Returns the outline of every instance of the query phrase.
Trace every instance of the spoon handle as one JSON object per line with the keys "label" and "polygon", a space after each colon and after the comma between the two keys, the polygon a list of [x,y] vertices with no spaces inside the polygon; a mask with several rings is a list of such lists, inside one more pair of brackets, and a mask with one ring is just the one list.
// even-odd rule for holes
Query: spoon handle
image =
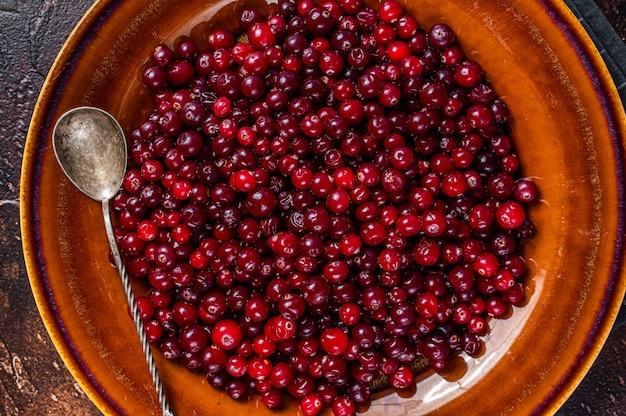
{"label": "spoon handle", "polygon": [[145,358],[158,398],[162,411],[163,416],[174,416],[174,413],[168,403],[147,337],[131,285],[125,266],[122,261],[121,256],[115,238],[111,218],[109,204],[109,200],[102,201],[102,210],[107,238],[112,252],[116,267],[119,273],[135,327],[139,336]]}

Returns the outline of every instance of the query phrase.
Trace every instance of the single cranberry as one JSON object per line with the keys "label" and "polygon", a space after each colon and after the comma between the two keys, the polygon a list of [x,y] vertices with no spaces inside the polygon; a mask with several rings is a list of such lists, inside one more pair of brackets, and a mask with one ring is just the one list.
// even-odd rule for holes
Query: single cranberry
{"label": "single cranberry", "polygon": [[534,201],[538,198],[538,190],[537,186],[535,182],[529,179],[523,178],[516,181],[514,186],[513,195],[516,200],[521,203],[530,203]]}
{"label": "single cranberry", "polygon": [[402,16],[404,12],[402,5],[397,2],[393,0],[388,0],[382,4],[378,12],[379,19],[385,22],[394,22]]}
{"label": "single cranberry", "polygon": [[215,345],[224,350],[229,351],[237,348],[241,342],[243,334],[237,322],[229,319],[223,319],[215,324],[212,330],[211,335],[212,340]]}
{"label": "single cranberry", "polygon": [[483,71],[480,65],[474,61],[470,60],[464,60],[456,67],[455,72],[455,79],[458,84],[464,87],[473,87],[477,85],[482,81],[483,77]]}
{"label": "single cranberry", "polygon": [[329,328],[324,331],[321,335],[320,339],[321,345],[324,349],[328,353],[335,356],[343,354],[347,347],[348,341],[348,337],[341,329],[337,328]]}
{"label": "single cranberry", "polygon": [[348,416],[356,414],[356,408],[355,404],[349,397],[345,396],[338,396],[333,402],[331,407],[332,411],[335,416]]}
{"label": "single cranberry", "polygon": [[316,393],[311,393],[303,397],[302,397],[299,403],[299,408],[305,416],[312,416],[317,414],[321,411],[323,404],[318,394]]}
{"label": "single cranberry", "polygon": [[407,389],[412,386],[415,378],[413,372],[411,368],[406,366],[400,366],[399,368],[389,375],[389,382],[393,388],[400,389],[400,390]]}
{"label": "single cranberry", "polygon": [[526,218],[526,213],[523,207],[519,203],[512,201],[508,201],[501,204],[496,210],[496,219],[498,223],[502,228],[507,229],[514,229],[520,227]]}
{"label": "single cranberry", "polygon": [[436,49],[440,50],[444,50],[452,46],[455,39],[454,33],[451,28],[447,24],[439,23],[432,26],[428,31],[428,42],[430,46]]}
{"label": "single cranberry", "polygon": [[248,40],[255,50],[263,51],[274,45],[276,41],[276,39],[273,32],[268,24],[264,22],[257,22],[252,24],[249,28],[247,32],[248,36]]}

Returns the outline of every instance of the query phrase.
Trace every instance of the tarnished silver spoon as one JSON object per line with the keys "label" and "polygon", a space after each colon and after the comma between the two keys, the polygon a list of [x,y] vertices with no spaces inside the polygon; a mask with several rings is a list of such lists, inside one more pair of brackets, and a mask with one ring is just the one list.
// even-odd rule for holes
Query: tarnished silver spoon
{"label": "tarnished silver spoon", "polygon": [[125,267],[115,240],[111,218],[109,203],[121,186],[125,173],[127,161],[127,147],[123,131],[118,122],[108,112],[92,107],[79,107],[65,113],[58,119],[53,132],[53,146],[55,155],[63,171],[77,188],[91,198],[101,202],[106,234],[122,283],[135,326],[140,339],[144,354],[157,395],[164,416],[173,416],[174,414],[167,401],[153,356],[149,344]]}

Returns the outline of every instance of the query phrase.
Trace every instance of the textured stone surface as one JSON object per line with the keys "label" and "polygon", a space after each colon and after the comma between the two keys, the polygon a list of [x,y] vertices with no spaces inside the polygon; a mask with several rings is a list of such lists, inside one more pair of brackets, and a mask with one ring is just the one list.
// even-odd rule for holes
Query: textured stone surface
{"label": "textured stone surface", "polygon": [[[96,415],[100,414],[69,374],[51,342],[39,315],[30,290],[22,256],[19,226],[19,180],[21,159],[30,117],[47,72],[67,35],[91,3],[87,0],[0,0],[0,150],[0,262],[0,415]],[[613,415],[626,415],[626,324],[615,329],[591,371],[561,410],[558,416]],[[622,39],[626,39],[626,0],[595,0]]]}
{"label": "textured stone surface", "polygon": [[597,5],[603,12],[609,22],[620,36],[622,40],[626,40],[626,1],[620,0],[617,1],[613,0],[596,0]]}
{"label": "textured stone surface", "polygon": [[626,324],[614,329],[592,369],[581,383],[575,392],[559,411],[558,416],[582,415],[602,415],[621,416],[626,415]]}

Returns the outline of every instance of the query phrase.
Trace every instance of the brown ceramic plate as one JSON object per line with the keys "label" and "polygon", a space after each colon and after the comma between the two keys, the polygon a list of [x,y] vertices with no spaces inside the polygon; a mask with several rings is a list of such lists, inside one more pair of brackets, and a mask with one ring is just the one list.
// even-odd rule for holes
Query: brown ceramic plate
{"label": "brown ceramic plate", "polygon": [[[536,179],[544,199],[530,213],[539,231],[536,238],[522,248],[530,263],[528,305],[515,311],[510,319],[494,322],[487,340],[486,352],[478,358],[468,358],[454,375],[422,374],[414,397],[404,399],[392,393],[375,399],[368,414],[505,415],[553,414],[578,384],[594,360],[609,333],[625,291],[624,238],[624,137],[626,126],[622,106],[601,57],[571,11],[560,0],[443,2],[436,0],[405,1],[424,27],[442,21],[452,25],[466,53],[481,63],[497,93],[508,103],[512,114],[511,126],[525,174]],[[158,408],[116,272],[109,264],[99,204],[80,194],[62,174],[52,152],[51,135],[54,122],[65,110],[82,105],[98,106],[117,116],[127,133],[140,122],[151,104],[139,81],[143,63],[155,45],[189,32],[201,37],[204,23],[218,14],[221,25],[229,22],[238,4],[213,0],[97,0],[65,43],[45,83],[33,117],[26,146],[21,187],[22,230],[26,261],[34,295],[48,330],[67,366],[96,405],[106,414],[156,414]],[[220,415],[250,411],[271,414],[254,399],[237,403],[209,387],[203,377],[165,360],[156,354],[167,392],[178,415]],[[279,414],[296,414],[295,407],[285,407]]]}

